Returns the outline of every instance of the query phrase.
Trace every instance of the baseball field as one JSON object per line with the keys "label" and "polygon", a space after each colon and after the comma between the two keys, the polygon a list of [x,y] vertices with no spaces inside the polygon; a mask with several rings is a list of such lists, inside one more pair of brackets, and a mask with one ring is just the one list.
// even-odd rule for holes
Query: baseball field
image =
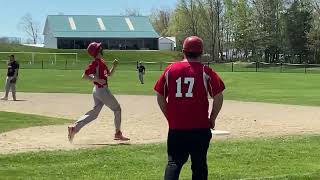
{"label": "baseball field", "polygon": [[[101,113],[98,119],[87,126],[75,137],[74,144],[70,144],[67,139],[67,125],[88,111],[93,104],[91,95],[92,87],[89,82],[81,80],[82,70],[32,69],[21,69],[19,73],[19,79],[17,87],[19,101],[0,101],[0,179],[152,179],[162,179],[164,168],[166,164],[166,146],[167,124],[157,105],[153,90],[153,86],[162,71],[148,71],[148,65],[144,86],[139,83],[136,70],[127,67],[131,52],[120,59],[119,69],[110,80],[110,89],[115,94],[123,109],[123,130],[132,140],[124,145],[113,141],[113,113],[106,107]],[[232,133],[228,136],[214,136],[208,153],[209,179],[320,179],[320,155],[319,151],[320,143],[320,78],[319,74],[264,72],[219,72],[226,85],[225,102],[217,123],[217,129],[226,130]],[[181,175],[181,179],[190,179],[190,163],[185,165]],[[4,90],[5,69],[0,69],[0,75],[3,81],[0,88]],[[150,57],[162,57],[156,51]],[[138,56],[134,55],[132,61],[136,60]]]}

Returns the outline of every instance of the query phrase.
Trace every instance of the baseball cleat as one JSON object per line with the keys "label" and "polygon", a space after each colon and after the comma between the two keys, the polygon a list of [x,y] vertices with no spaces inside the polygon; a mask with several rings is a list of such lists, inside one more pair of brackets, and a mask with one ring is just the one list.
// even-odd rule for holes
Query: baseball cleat
{"label": "baseball cleat", "polygon": [[70,143],[72,143],[75,135],[76,133],[75,132],[75,128],[74,127],[70,127],[69,125],[68,130],[68,139]]}
{"label": "baseball cleat", "polygon": [[115,133],[114,140],[123,141],[129,141],[130,139],[126,137],[124,137],[121,131],[119,131]]}
{"label": "baseball cleat", "polygon": [[3,100],[7,101],[9,99],[7,97],[4,97],[0,99]]}

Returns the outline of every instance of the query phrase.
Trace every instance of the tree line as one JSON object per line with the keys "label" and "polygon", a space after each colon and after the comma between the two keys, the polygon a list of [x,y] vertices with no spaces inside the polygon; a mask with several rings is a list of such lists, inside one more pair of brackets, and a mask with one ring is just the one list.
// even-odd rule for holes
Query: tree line
{"label": "tree line", "polygon": [[156,31],[162,36],[175,36],[177,39],[177,50],[181,50],[184,38],[191,35],[195,35],[199,36],[204,40],[205,46],[205,51],[204,58],[208,58],[209,61],[222,62],[235,61],[239,60],[244,61],[261,61],[269,63],[277,63],[281,62],[290,63],[320,63],[320,0],[178,0],[177,5],[174,9],[157,9],[152,13],[151,20]]}

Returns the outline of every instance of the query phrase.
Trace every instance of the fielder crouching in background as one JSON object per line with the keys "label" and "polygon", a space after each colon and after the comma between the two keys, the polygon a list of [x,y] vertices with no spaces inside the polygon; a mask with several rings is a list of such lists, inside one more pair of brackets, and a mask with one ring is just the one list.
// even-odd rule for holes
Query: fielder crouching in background
{"label": "fielder crouching in background", "polygon": [[9,91],[11,90],[13,99],[14,101],[18,100],[16,98],[16,84],[18,76],[19,66],[18,62],[16,60],[14,55],[10,55],[9,58],[8,68],[6,81],[5,88],[5,93],[4,97],[1,98],[1,100],[8,100]]}

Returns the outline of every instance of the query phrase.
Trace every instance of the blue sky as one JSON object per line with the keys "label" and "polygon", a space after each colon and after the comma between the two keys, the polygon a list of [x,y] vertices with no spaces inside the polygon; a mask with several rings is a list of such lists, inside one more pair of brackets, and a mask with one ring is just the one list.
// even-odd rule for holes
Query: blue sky
{"label": "blue sky", "polygon": [[0,0],[1,9],[0,14],[0,37],[4,36],[13,37],[20,37],[24,38],[26,37],[24,33],[18,30],[17,26],[22,16],[23,16],[27,13],[30,13],[34,19],[40,23],[41,31],[43,30],[44,23],[47,15],[55,15],[61,13],[66,14],[78,14],[101,15],[119,15],[124,14],[126,9],[137,9],[144,15],[149,15],[153,9],[160,8],[174,8],[177,0]]}

